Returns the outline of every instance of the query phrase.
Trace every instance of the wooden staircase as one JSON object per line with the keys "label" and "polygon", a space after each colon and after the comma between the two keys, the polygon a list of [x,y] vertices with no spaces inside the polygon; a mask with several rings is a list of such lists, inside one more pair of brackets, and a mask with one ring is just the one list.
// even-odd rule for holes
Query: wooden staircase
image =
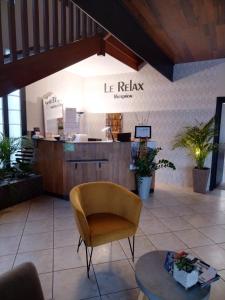
{"label": "wooden staircase", "polygon": [[106,31],[84,12],[74,4],[73,0],[0,0],[0,97],[15,90],[23,87],[63,69],[88,57],[95,54],[104,55],[107,53],[136,70],[138,70],[143,62],[140,58],[118,40]]}

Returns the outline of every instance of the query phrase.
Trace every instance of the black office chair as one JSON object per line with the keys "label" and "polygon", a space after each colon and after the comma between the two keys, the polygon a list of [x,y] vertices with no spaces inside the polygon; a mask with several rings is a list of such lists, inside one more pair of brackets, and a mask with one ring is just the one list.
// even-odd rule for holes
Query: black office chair
{"label": "black office chair", "polygon": [[10,271],[5,273],[0,276],[0,299],[3,300],[44,300],[44,298],[40,282],[37,271],[35,267],[32,263],[28,262],[23,264],[22,264]]}

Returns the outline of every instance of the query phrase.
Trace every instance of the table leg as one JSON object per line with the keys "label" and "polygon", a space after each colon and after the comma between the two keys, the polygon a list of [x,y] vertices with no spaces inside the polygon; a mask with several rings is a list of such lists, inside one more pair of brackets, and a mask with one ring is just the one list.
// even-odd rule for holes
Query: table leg
{"label": "table leg", "polygon": [[146,297],[142,291],[140,291],[138,298],[138,300],[150,300],[147,296]]}

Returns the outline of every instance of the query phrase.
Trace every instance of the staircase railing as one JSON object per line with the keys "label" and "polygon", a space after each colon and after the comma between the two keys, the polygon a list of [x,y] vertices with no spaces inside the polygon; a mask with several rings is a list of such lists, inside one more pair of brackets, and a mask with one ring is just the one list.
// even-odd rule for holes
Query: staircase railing
{"label": "staircase railing", "polygon": [[0,0],[0,64],[4,64],[11,63],[29,56],[38,54],[49,50],[58,47],[83,39],[87,37],[91,37],[102,31],[102,28],[80,9],[70,0]]}

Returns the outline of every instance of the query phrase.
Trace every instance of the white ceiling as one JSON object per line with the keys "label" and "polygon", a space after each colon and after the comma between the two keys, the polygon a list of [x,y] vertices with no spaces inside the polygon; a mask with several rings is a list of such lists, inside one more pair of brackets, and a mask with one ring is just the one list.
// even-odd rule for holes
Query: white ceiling
{"label": "white ceiling", "polygon": [[82,77],[91,77],[109,75],[128,73],[132,72],[136,72],[135,70],[124,64],[111,56],[107,54],[104,56],[100,56],[94,55],[88,58],[65,69],[66,71],[71,72]]}

